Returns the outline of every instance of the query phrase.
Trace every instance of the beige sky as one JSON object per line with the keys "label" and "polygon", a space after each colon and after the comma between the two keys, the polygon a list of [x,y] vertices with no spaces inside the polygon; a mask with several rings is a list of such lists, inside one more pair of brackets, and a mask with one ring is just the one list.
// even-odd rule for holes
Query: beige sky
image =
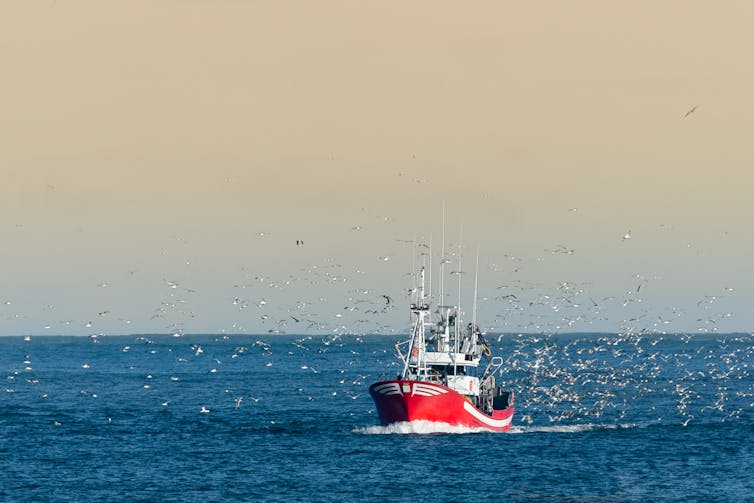
{"label": "beige sky", "polygon": [[[441,200],[446,200],[455,240],[462,225],[470,247],[480,243],[485,263],[499,263],[506,252],[524,258],[523,280],[545,285],[587,280],[599,296],[635,287],[635,275],[658,277],[653,308],[688,303],[690,313],[700,300],[737,282],[733,329],[751,329],[752,309],[746,304],[748,251],[754,243],[750,229],[754,118],[753,5],[749,2],[477,2],[463,5],[453,2],[72,2],[57,0],[0,5],[0,174],[0,226],[7,279],[0,287],[0,298],[23,299],[24,319],[6,307],[7,333],[36,332],[55,316],[81,320],[102,291],[89,286],[136,268],[162,288],[165,276],[187,274],[179,265],[192,260],[191,283],[209,299],[235,298],[231,285],[242,266],[271,277],[288,277],[290,269],[344,260],[365,287],[400,290],[409,255],[395,239],[438,238]],[[108,302],[128,305],[137,330],[157,330],[134,298],[149,298],[150,279],[137,287],[124,287]],[[193,303],[202,331],[229,329],[221,311],[208,301]],[[66,296],[70,313],[50,315],[43,306],[60,302]],[[406,258],[380,270],[376,258],[397,252]],[[623,315],[618,311],[600,327],[616,331]],[[245,313],[233,313],[248,331],[258,327]],[[547,252],[558,245],[576,250],[567,258]],[[688,314],[681,329],[694,330],[698,315]],[[299,300],[281,293],[281,309]],[[305,239],[307,256],[290,242]],[[620,237],[630,228],[634,237],[626,243]],[[334,304],[347,294],[333,289]],[[106,325],[112,333],[130,329]]]}

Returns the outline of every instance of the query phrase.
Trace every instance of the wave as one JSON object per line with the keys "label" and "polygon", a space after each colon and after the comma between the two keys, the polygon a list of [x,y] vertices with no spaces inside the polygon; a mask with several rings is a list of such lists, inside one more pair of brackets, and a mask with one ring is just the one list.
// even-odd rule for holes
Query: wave
{"label": "wave", "polygon": [[372,426],[354,429],[353,432],[357,433],[373,435],[396,434],[466,434],[487,433],[496,433],[486,428],[476,428],[452,425],[446,423],[421,420],[407,422],[399,422],[384,426]]}

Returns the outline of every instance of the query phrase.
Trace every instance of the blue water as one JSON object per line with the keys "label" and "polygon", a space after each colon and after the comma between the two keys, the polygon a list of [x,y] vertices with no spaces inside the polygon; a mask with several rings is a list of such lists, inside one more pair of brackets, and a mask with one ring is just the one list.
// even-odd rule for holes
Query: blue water
{"label": "blue water", "polygon": [[367,385],[397,372],[392,348],[397,338],[384,336],[153,336],[0,338],[0,499],[10,501],[433,501],[754,501],[754,414],[754,337],[740,334],[707,336],[574,335],[489,335],[496,354],[507,360],[500,380],[517,391],[514,427],[510,433],[436,432],[424,425],[399,428],[379,427]]}

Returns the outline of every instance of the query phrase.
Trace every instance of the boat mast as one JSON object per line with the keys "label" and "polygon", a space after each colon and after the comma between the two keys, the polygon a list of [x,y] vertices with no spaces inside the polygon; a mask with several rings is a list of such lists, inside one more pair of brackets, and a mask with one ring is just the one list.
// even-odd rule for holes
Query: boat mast
{"label": "boat mast", "polygon": [[454,326],[454,345],[453,368],[453,375],[457,375],[457,358],[460,348],[459,346],[461,314],[461,289],[462,283],[461,279],[462,273],[462,241],[463,229],[461,226],[461,233],[458,250],[458,298]]}
{"label": "boat mast", "polygon": [[421,286],[419,292],[419,315],[419,354],[416,355],[416,371],[417,375],[420,374],[422,366],[424,369],[424,373],[425,379],[427,374],[427,364],[426,360],[427,344],[424,335],[424,327],[426,315],[426,297],[424,293],[424,266],[421,267]]}
{"label": "boat mast", "polygon": [[461,226],[460,239],[458,250],[458,256],[459,254],[458,263],[458,298],[457,303],[458,313],[460,316],[461,304],[461,297],[462,283],[461,279],[462,273],[462,257],[463,251],[462,246],[463,233],[463,229]]}
{"label": "boat mast", "polygon": [[[416,256],[417,248],[416,236],[414,236],[412,240],[411,255],[411,268],[412,266],[411,275],[412,281],[416,282],[417,275],[416,270],[416,264],[418,257]],[[413,301],[418,303],[418,293],[414,285],[411,292],[413,296]],[[412,318],[412,314],[413,313],[409,312],[409,326],[411,326]]]}
{"label": "boat mast", "polygon": [[414,347],[418,348],[417,355],[417,376],[420,376],[423,370],[426,379],[427,369],[425,358],[426,348],[425,333],[426,313],[425,276],[425,268],[423,265],[420,270],[420,283],[418,299],[418,303],[416,306],[418,319],[417,322],[416,339],[414,343]]}
{"label": "boat mast", "polygon": [[441,251],[440,274],[440,297],[438,302],[438,306],[445,306],[444,289],[444,279],[445,257],[445,227],[446,223],[445,208],[445,202],[443,199],[442,204],[442,234]]}
{"label": "boat mast", "polygon": [[[401,378],[405,379],[411,376],[410,368],[414,366],[416,370],[416,378],[420,377],[423,371],[426,378],[427,368],[425,360],[426,345],[425,336],[425,329],[428,306],[426,302],[425,283],[425,267],[422,265],[420,269],[420,279],[419,286],[413,289],[414,301],[411,305],[411,337],[409,341],[408,354],[405,360]],[[414,360],[413,366],[412,359]]]}
{"label": "boat mast", "polygon": [[429,246],[429,260],[428,265],[429,269],[428,274],[429,277],[428,282],[429,282],[428,289],[428,296],[431,301],[432,295],[432,236],[430,233]]}
{"label": "boat mast", "polygon": [[476,262],[475,270],[474,291],[473,304],[472,317],[472,321],[473,325],[476,325],[477,309],[478,280],[479,258],[479,247],[477,247]]}

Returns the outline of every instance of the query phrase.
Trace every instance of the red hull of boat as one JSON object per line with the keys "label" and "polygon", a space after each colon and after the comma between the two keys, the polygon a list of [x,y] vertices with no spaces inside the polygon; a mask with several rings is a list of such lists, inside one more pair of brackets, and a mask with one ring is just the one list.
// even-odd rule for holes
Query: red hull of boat
{"label": "red hull of boat", "polygon": [[428,382],[411,380],[381,381],[370,386],[369,392],[375,403],[380,420],[383,425],[399,422],[421,420],[446,423],[448,424],[476,428],[484,428],[496,431],[507,431],[510,427],[514,411],[513,407],[500,410],[494,410],[492,415],[488,415],[475,407],[462,395],[445,386]]}

